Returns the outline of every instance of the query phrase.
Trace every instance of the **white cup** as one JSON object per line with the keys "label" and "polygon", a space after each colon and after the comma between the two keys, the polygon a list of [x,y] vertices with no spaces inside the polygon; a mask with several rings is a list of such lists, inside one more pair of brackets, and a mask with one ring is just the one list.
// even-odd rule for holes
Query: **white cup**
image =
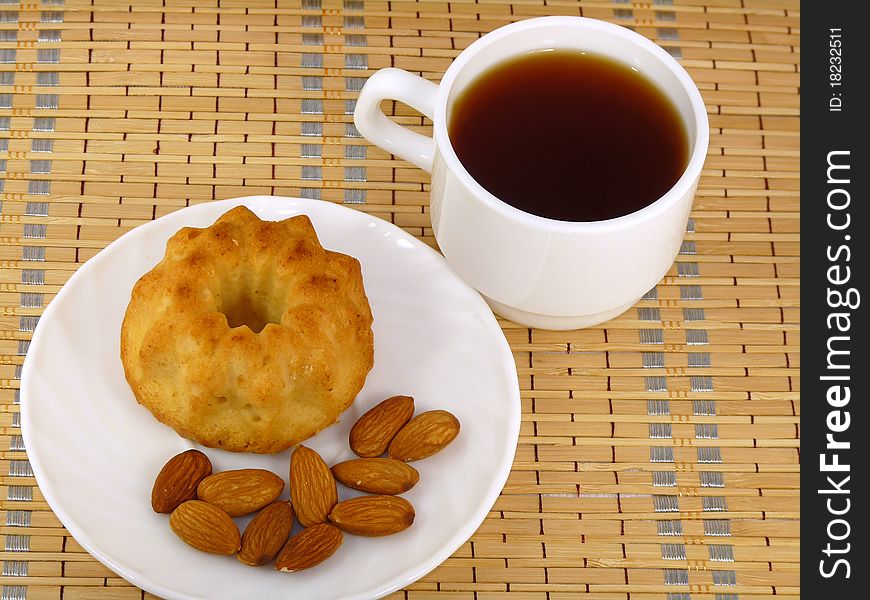
{"label": "white cup", "polygon": [[[708,121],[702,97],[688,74],[666,51],[637,33],[605,22],[579,17],[543,17],[517,22],[498,29],[475,41],[454,60],[438,85],[397,68],[380,69],[363,85],[353,119],[361,134],[376,145],[432,174],[430,207],[433,229],[441,250],[452,268],[487,299],[494,312],[526,326],[547,329],[576,329],[607,321],[628,309],[666,274],[679,250],[708,145]],[[480,75],[494,65],[514,56],[550,48],[579,49],[613,58],[638,69],[663,90],[681,114],[689,139],[690,158],[681,178],[663,197],[633,213],[604,221],[570,222],[550,219],[527,213],[499,200],[473,179],[458,159],[448,135],[448,124],[454,100]],[[384,99],[404,102],[433,120],[433,139],[399,126],[384,115],[379,105]]]}

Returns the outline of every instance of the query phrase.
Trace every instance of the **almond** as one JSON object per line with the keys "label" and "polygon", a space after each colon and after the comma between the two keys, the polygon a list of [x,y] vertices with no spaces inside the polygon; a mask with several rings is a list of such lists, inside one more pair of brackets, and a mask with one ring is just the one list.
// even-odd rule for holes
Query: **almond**
{"label": "almond", "polygon": [[387,458],[360,458],[335,464],[331,470],[336,480],[353,489],[375,494],[394,495],[404,493],[413,487],[419,481],[419,474],[416,469],[403,462]]}
{"label": "almond", "polygon": [[294,572],[316,566],[334,554],[342,544],[343,538],[341,531],[329,523],[321,523],[305,529],[288,540],[277,557],[275,566],[277,570],[284,572]]}
{"label": "almond", "polygon": [[241,538],[241,548],[237,556],[238,560],[254,567],[273,561],[286,542],[292,529],[294,513],[293,509],[289,502],[279,501],[266,506],[250,521]]}
{"label": "almond", "polygon": [[179,505],[171,514],[169,520],[170,527],[184,542],[201,551],[218,554],[231,555],[238,551],[240,547],[240,534],[238,528],[227,513],[214,505],[198,500],[190,500]]}
{"label": "almond", "polygon": [[284,482],[281,478],[269,471],[261,469],[240,469],[217,473],[207,477],[200,482],[197,488],[197,495],[199,499],[210,503],[220,508],[232,517],[242,516],[254,512],[276,500],[283,490]]}
{"label": "almond", "polygon": [[394,436],[411,418],[414,412],[414,400],[411,396],[397,395],[383,401],[368,411],[355,423],[350,432],[349,443],[353,452],[361,457],[377,457],[384,453]]}
{"label": "almond", "polygon": [[419,414],[404,426],[395,436],[389,446],[388,457],[406,462],[420,460],[431,456],[440,451],[456,438],[460,429],[460,424],[457,418],[449,412],[442,410],[434,410]]}
{"label": "almond", "polygon": [[329,515],[330,521],[345,532],[370,537],[390,535],[403,531],[413,524],[415,516],[414,508],[407,500],[398,496],[378,495],[380,496],[363,496],[354,498],[338,503]]}
{"label": "almond", "polygon": [[190,449],[171,458],[163,467],[158,475],[152,488],[151,501],[153,510],[158,513],[170,513],[185,501],[195,499],[197,487],[201,480],[212,473],[212,465],[208,457],[203,453],[194,449]]}
{"label": "almond", "polygon": [[291,458],[289,479],[291,497],[298,521],[306,528],[316,524],[326,522],[329,514],[338,501],[337,486],[329,468],[317,452],[301,445],[294,452]]}

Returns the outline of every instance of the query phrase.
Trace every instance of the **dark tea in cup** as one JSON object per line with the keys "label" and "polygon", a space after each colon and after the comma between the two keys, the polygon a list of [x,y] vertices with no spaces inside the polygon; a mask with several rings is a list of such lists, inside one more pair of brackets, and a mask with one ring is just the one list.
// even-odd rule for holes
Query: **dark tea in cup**
{"label": "dark tea in cup", "polygon": [[497,198],[527,213],[563,221],[599,221],[630,214],[658,200],[676,183],[686,168],[689,156],[688,133],[679,112],[664,92],[641,72],[622,62],[589,52],[559,49],[522,54],[488,68],[457,96],[448,115],[448,135],[460,162],[475,180]]}

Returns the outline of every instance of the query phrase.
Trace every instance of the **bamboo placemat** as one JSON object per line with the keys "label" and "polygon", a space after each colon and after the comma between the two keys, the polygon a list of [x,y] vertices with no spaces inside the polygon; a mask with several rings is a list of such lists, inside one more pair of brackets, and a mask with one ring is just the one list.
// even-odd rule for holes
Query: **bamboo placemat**
{"label": "bamboo placemat", "polygon": [[[428,175],[362,141],[352,124],[354,100],[367,75],[384,66],[402,67],[436,81],[459,51],[482,34],[511,21],[546,14],[582,15],[613,21],[649,36],[682,61],[702,90],[710,115],[711,145],[685,242],[674,269],[635,308],[603,326],[569,333],[530,330],[502,321],[521,375],[524,416],[516,462],[507,486],[483,526],[451,559],[394,598],[494,599],[510,592],[516,599],[749,600],[763,597],[798,598],[799,259],[798,210],[799,17],[797,0],[656,0],[652,2],[547,0],[420,2],[360,0],[95,0],[0,1],[0,329],[0,405],[2,409],[2,599],[123,599],[147,597],[92,559],[63,528],[36,487],[19,429],[19,378],[32,333],[45,306],[78,266],[130,228],[189,204],[254,193],[301,196],[347,204],[391,221],[434,246],[428,212]],[[428,130],[421,117],[402,105],[392,107],[399,122]]]}

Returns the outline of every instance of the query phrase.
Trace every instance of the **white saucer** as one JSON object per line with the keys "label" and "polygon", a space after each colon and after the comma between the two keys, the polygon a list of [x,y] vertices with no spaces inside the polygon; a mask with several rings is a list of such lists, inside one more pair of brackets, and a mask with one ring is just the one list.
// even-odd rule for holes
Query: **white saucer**
{"label": "white saucer", "polygon": [[[508,476],[517,443],[521,411],[517,375],[510,348],[485,301],[453,273],[438,253],[388,222],[341,206],[312,200],[260,196],[208,203],[180,210],[127,233],[79,269],[45,310],[31,344],[22,374],[22,432],[30,461],[44,497],[75,539],[104,564],[136,586],[166,598],[238,599],[242,598],[363,599],[383,596],[415,581],[441,563],[471,536],[493,505]],[[137,404],[125,380],[119,356],[119,330],[133,284],[162,258],[166,240],[183,226],[206,226],[237,204],[245,204],[263,218],[277,220],[304,213],[312,219],[323,246],[355,256],[361,261],[366,289],[375,319],[375,364],[359,397],[338,423],[307,442],[330,464],[353,457],[346,442],[349,428],[364,411],[386,397],[400,393],[415,396],[418,412],[441,407],[454,413],[463,424],[459,438],[440,454],[415,464],[422,480],[404,496],[416,507],[417,518],[411,529],[385,539],[348,536],[335,556],[311,570],[290,574],[276,572],[271,566],[252,568],[232,558],[205,554],[188,547],[170,531],[167,516],[152,513],[149,492],[158,471],[170,456],[196,445],[180,437]],[[269,468],[286,480],[290,451],[268,457],[204,449],[218,470],[246,467]]]}

